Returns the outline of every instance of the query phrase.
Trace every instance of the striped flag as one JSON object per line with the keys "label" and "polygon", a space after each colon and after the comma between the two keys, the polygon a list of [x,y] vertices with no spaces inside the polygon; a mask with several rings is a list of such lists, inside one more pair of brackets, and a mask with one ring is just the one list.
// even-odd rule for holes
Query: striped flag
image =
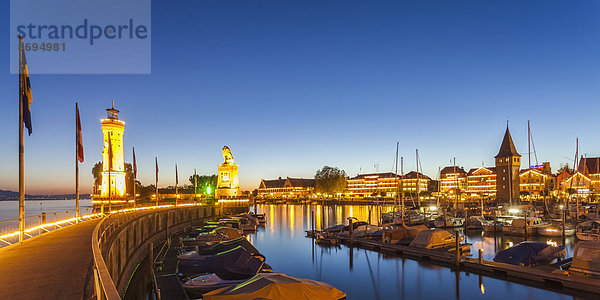
{"label": "striped flag", "polygon": [[19,94],[22,100],[23,116],[23,122],[25,126],[28,130],[28,134],[31,135],[32,131],[31,112],[30,105],[32,102],[32,96],[29,76],[27,63],[23,43],[22,36],[20,36],[19,47],[20,51],[19,54]]}
{"label": "striped flag", "polygon": [[84,153],[82,137],[82,132],[80,118],[78,107],[78,103],[76,101],[76,147],[77,151],[76,156],[77,154],[77,160],[80,162],[84,162]]}
{"label": "striped flag", "polygon": [[133,171],[134,179],[138,178],[137,177],[137,168],[135,152],[135,148],[133,146]]}

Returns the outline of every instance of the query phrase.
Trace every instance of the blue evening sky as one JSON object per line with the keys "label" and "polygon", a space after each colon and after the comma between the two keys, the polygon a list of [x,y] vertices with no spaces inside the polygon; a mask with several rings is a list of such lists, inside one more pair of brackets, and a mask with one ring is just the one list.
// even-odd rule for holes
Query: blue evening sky
{"label": "blue evening sky", "polygon": [[[580,138],[580,154],[599,155],[598,120],[600,105],[600,22],[598,1],[425,1],[172,1],[152,1],[152,75],[31,75],[34,101],[32,105],[33,134],[26,137],[26,193],[69,193],[74,191],[74,101],[79,100],[86,160],[81,166],[82,192],[92,191],[91,166],[101,160],[102,141],[99,121],[113,98],[125,123],[125,160],[131,162],[131,147],[135,145],[140,179],[144,185],[154,182],[154,157],[158,155],[161,187],[174,184],[174,163],[178,163],[181,183],[197,168],[200,174],[215,174],[223,145],[230,146],[239,169],[242,189],[256,189],[261,178],[292,177],[313,177],[316,170],[325,165],[341,167],[352,177],[360,172],[392,171],[397,140],[405,163],[405,172],[415,169],[415,151],[418,147],[424,172],[435,179],[438,168],[449,164],[453,156],[465,169],[493,165],[508,119],[517,149],[527,161],[527,120],[531,120],[538,161],[551,161],[554,170],[573,160],[576,136]],[[0,96],[4,107],[0,125],[0,189],[18,189],[17,75],[9,75],[9,59],[0,59]],[[0,49],[0,57],[9,58],[9,1],[1,1],[0,35],[5,37]]]}

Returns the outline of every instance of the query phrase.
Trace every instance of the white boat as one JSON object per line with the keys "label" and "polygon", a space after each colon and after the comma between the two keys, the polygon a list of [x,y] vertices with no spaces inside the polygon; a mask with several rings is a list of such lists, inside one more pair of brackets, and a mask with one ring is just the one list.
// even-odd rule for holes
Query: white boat
{"label": "white boat", "polygon": [[[559,222],[554,222],[550,225],[545,227],[542,227],[538,228],[538,234],[542,236],[562,236],[563,228],[562,224]],[[571,226],[568,224],[566,224],[564,232],[566,237],[567,236],[571,236],[575,234],[575,228]]]}
{"label": "white boat", "polygon": [[525,227],[527,230],[527,235],[537,235],[540,228],[548,227],[550,224],[542,221],[541,219],[534,217],[532,218],[527,218],[527,227],[525,225],[525,219],[514,219],[510,225],[503,226],[503,234],[525,236]]}
{"label": "white boat", "polygon": [[462,227],[464,224],[464,218],[460,218],[448,216],[438,216],[434,221],[434,226],[437,228],[443,228]]}
{"label": "white boat", "polygon": [[600,221],[592,220],[594,221],[588,221],[580,223],[576,228],[576,235],[578,239],[586,241],[600,241]]}
{"label": "white boat", "polygon": [[238,284],[243,282],[246,280],[226,280],[222,279],[214,273],[210,273],[197,276],[192,278],[182,284],[183,287],[188,295],[192,298],[200,298],[203,294],[213,290],[229,286]]}
{"label": "white boat", "polygon": [[467,229],[484,229],[486,225],[493,225],[493,220],[488,220],[483,216],[478,215],[474,216],[470,216],[467,220]]}
{"label": "white boat", "polygon": [[494,225],[494,221],[492,221],[488,224],[484,225],[484,231],[487,232],[493,232],[494,230],[497,232],[502,232],[503,230],[504,225],[506,225],[503,221],[499,220],[497,220],[497,221]]}

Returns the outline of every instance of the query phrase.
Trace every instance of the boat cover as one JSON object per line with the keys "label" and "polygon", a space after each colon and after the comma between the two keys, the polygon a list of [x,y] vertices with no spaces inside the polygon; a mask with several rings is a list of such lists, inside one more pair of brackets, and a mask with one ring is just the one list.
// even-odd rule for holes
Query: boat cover
{"label": "boat cover", "polygon": [[337,225],[326,228],[322,231],[327,232],[338,232],[342,231],[343,228],[344,230],[345,225]]}
{"label": "boat cover", "polygon": [[201,259],[190,259],[180,260],[178,266],[178,272],[186,276],[196,275],[206,273],[214,273],[221,278],[227,280],[247,279],[253,276],[262,270],[270,270],[271,268],[262,260],[250,254],[243,247],[239,247],[210,256],[206,256]]}
{"label": "boat cover", "polygon": [[233,286],[219,289],[203,294],[203,299],[208,300],[263,299],[329,299],[336,300],[346,297],[345,293],[328,284],[321,282],[307,279],[297,278],[281,273],[260,273],[243,283]]}
{"label": "boat cover", "polygon": [[221,252],[233,249],[239,246],[245,249],[248,253],[253,254],[261,254],[247,239],[243,237],[240,237],[232,240],[224,241],[209,245],[197,245],[197,251],[194,251],[193,255],[188,255],[187,259],[194,257],[211,255],[215,255]]}
{"label": "boat cover", "polygon": [[555,259],[560,258],[564,258],[566,254],[565,248],[563,246],[555,247],[542,242],[538,242],[526,241],[504,250],[497,253],[493,260],[499,262],[515,265],[522,265],[526,266],[535,265],[541,265],[548,264]]}
{"label": "boat cover", "polygon": [[423,225],[419,225],[417,226],[403,226],[389,230],[384,230],[382,237],[382,241],[385,243],[396,243],[400,241],[407,241],[407,243],[413,240],[418,234],[419,232],[429,229]]}
{"label": "boat cover", "polygon": [[421,230],[410,244],[410,246],[429,249],[433,248],[437,246],[442,246],[450,243],[454,241],[453,235],[449,232],[443,229],[430,229],[426,230]]}
{"label": "boat cover", "polygon": [[224,236],[228,239],[233,239],[241,237],[240,231],[237,229],[229,227],[218,227],[213,230],[213,233],[216,233]]}

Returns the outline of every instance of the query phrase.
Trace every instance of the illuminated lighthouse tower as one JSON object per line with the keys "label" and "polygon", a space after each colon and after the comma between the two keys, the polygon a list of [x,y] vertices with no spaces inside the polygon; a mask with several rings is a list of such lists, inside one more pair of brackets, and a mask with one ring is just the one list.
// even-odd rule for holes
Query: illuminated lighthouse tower
{"label": "illuminated lighthouse tower", "polygon": [[101,198],[122,199],[125,195],[125,176],[123,150],[123,136],[125,123],[118,119],[119,110],[115,109],[113,100],[113,106],[107,110],[107,119],[101,119],[101,125],[103,133],[103,158]]}

